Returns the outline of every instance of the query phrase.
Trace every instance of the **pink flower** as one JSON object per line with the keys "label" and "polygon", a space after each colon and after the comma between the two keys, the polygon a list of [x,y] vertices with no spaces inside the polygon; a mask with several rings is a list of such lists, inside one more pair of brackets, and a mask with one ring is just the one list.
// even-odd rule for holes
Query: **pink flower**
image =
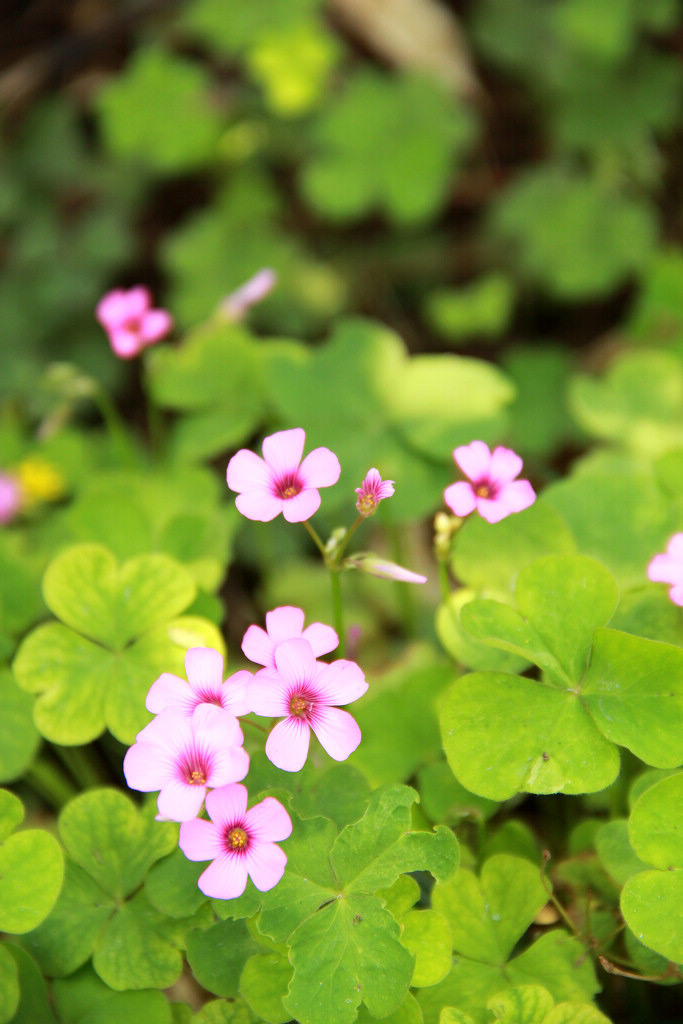
{"label": "pink flower", "polygon": [[275,843],[289,837],[292,830],[292,823],[285,809],[275,798],[267,797],[247,811],[247,789],[242,785],[234,784],[217,788],[206,796],[206,809],[211,820],[197,819],[185,822],[180,826],[179,846],[188,859],[194,861],[213,861],[200,876],[198,882],[200,890],[209,897],[221,899],[236,898],[243,893],[249,876],[259,891],[271,890],[282,878],[287,860],[285,853]]}
{"label": "pink flower", "polygon": [[355,489],[358,496],[355,507],[361,516],[366,517],[374,514],[380,501],[394,495],[394,481],[390,480],[383,481],[377,469],[373,467],[367,473],[361,487]]}
{"label": "pink flower", "polygon": [[519,512],[533,504],[536,496],[531,484],[526,480],[515,480],[523,466],[521,458],[512,450],[499,446],[492,452],[483,441],[476,440],[467,445],[457,447],[453,453],[454,460],[470,481],[460,481],[448,486],[444,492],[444,500],[454,514],[460,517],[467,516],[476,509],[480,516],[490,523],[498,522],[512,513]]}
{"label": "pink flower", "polygon": [[4,472],[0,472],[0,525],[5,525],[9,523],[13,520],[20,510],[22,505],[22,492],[18,479],[12,475]]}
{"label": "pink flower", "polygon": [[427,582],[427,577],[421,574],[416,573],[388,560],[378,557],[371,553],[357,552],[345,560],[345,565],[377,577],[418,584],[423,584]]}
{"label": "pink flower", "polygon": [[135,744],[127,751],[122,765],[128,787],[145,792],[160,790],[158,801],[159,818],[184,821],[197,817],[208,789],[236,782],[245,777],[249,767],[249,757],[242,747],[243,736],[236,718],[225,711],[210,704],[200,704],[189,719],[179,708],[168,708],[158,715],[137,735]]}
{"label": "pink flower", "polygon": [[328,448],[320,447],[313,450],[301,462],[305,440],[305,433],[302,427],[275,433],[265,438],[262,445],[263,459],[248,449],[241,449],[231,459],[227,468],[227,485],[238,494],[235,505],[246,518],[264,522],[272,521],[281,511],[288,522],[301,522],[310,518],[319,508],[321,501],[318,488],[335,484],[341,471],[338,459]]}
{"label": "pink flower", "polygon": [[251,307],[264,299],[274,287],[277,280],[276,272],[269,268],[262,268],[246,282],[230,294],[221,302],[220,310],[229,320],[236,321],[242,319]]}
{"label": "pink flower", "polygon": [[272,730],[266,742],[265,751],[272,763],[284,771],[299,771],[307,759],[311,728],[326,751],[336,761],[343,761],[356,749],[361,739],[360,729],[351,715],[337,707],[351,702],[366,692],[368,685],[360,668],[356,663],[342,659],[329,663],[317,662],[310,645],[304,638],[283,641],[275,650],[275,668],[267,667],[256,673],[250,691],[252,711],[259,715],[270,717],[285,716]]}
{"label": "pink flower", "polygon": [[669,594],[670,599],[679,606],[683,606],[683,533],[673,534],[667,545],[666,553],[660,553],[655,555],[650,562],[647,570],[648,578],[652,581],[672,584]]}
{"label": "pink flower", "polygon": [[246,670],[238,671],[223,681],[223,656],[212,648],[190,648],[184,657],[187,681],[170,673],[164,673],[152,684],[146,699],[146,708],[155,715],[170,707],[176,707],[190,718],[200,704],[216,705],[236,717],[246,714],[250,711],[246,693],[252,674]]}
{"label": "pink flower", "polygon": [[128,290],[116,289],[106,294],[99,302],[96,308],[96,318],[107,333],[113,351],[119,358],[130,359],[138,355],[144,348],[157,342],[170,332],[173,324],[171,316],[165,309],[151,309],[152,301],[150,291],[145,286],[137,286]]}
{"label": "pink flower", "polygon": [[268,667],[275,667],[274,653],[278,645],[286,640],[303,637],[309,643],[315,657],[329,653],[338,647],[339,641],[337,634],[331,627],[322,623],[313,623],[304,629],[305,616],[303,610],[292,606],[282,606],[266,613],[266,631],[256,625],[251,625],[245,632],[241,646],[244,654],[250,661]]}

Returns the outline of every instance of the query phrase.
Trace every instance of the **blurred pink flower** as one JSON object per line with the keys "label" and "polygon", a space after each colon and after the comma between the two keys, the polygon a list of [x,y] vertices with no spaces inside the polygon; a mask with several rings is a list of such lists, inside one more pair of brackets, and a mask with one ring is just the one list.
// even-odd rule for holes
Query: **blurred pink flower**
{"label": "blurred pink flower", "polygon": [[456,516],[465,517],[475,510],[489,523],[495,523],[513,513],[521,511],[534,503],[536,496],[531,484],[526,480],[516,480],[523,464],[520,456],[510,449],[499,446],[492,452],[483,441],[475,440],[468,445],[460,446],[453,451],[454,460],[469,480],[456,482],[445,489],[443,499]]}
{"label": "blurred pink flower", "polygon": [[236,506],[246,518],[264,522],[272,521],[281,511],[287,522],[301,522],[310,518],[319,508],[321,500],[318,488],[336,484],[341,470],[337,457],[326,447],[315,448],[302,460],[306,432],[301,427],[275,433],[265,438],[262,445],[263,459],[248,449],[241,449],[231,459],[227,468],[227,485],[237,493]]}
{"label": "blurred pink flower", "polygon": [[414,572],[388,560],[379,557],[371,553],[357,552],[347,558],[345,564],[368,574],[381,578],[417,584],[423,584],[427,582],[427,577]]}
{"label": "blurred pink flower", "polygon": [[0,525],[6,525],[12,521],[21,509],[23,501],[21,487],[17,478],[14,476],[5,472],[0,472]]}
{"label": "blurred pink flower", "polygon": [[186,821],[196,817],[200,810],[208,788],[220,787],[243,779],[249,770],[249,758],[242,746],[243,735],[236,718],[225,711],[210,704],[200,704],[190,719],[178,708],[168,708],[155,717],[137,736],[135,744],[127,751],[122,766],[129,788],[147,792],[159,790],[158,807],[160,818],[176,821]]}
{"label": "blurred pink flower", "polygon": [[285,771],[299,771],[306,761],[312,728],[322,746],[334,760],[343,761],[357,748],[361,739],[360,729],[352,716],[337,706],[351,703],[367,691],[368,685],[361,669],[355,662],[342,659],[327,663],[317,661],[309,643],[303,638],[284,641],[275,650],[275,668],[267,667],[256,673],[250,690],[251,708],[256,714],[268,717],[285,717],[272,730],[266,742],[265,752],[273,764]]}
{"label": "blurred pink flower", "polygon": [[266,631],[256,625],[251,625],[245,632],[241,646],[244,654],[250,661],[268,667],[275,667],[274,653],[278,645],[286,640],[303,637],[310,645],[315,657],[329,653],[338,647],[339,641],[337,634],[331,627],[322,623],[313,623],[304,629],[304,610],[290,606],[282,606],[266,613]]}
{"label": "blurred pink flower", "polygon": [[375,512],[380,501],[393,495],[395,490],[393,480],[387,480],[383,481],[377,469],[373,467],[367,473],[360,488],[355,489],[358,496],[355,507],[361,516],[368,517]]}
{"label": "blurred pink flower", "polygon": [[212,648],[195,647],[188,650],[185,656],[185,666],[187,681],[171,673],[164,673],[152,684],[146,699],[146,709],[156,715],[168,707],[176,707],[189,717],[200,704],[211,704],[222,708],[236,717],[249,713],[249,708],[246,693],[252,674],[246,670],[239,670],[223,681],[223,656]]}
{"label": "blurred pink flower", "polygon": [[664,582],[672,585],[669,594],[671,601],[678,605],[683,607],[683,533],[673,534],[667,545],[666,553],[656,554],[649,563],[647,571],[648,578],[655,582]]}
{"label": "blurred pink flower", "polygon": [[149,290],[143,286],[137,286],[128,290],[116,289],[106,294],[99,302],[96,308],[96,318],[107,333],[113,351],[119,358],[130,359],[138,355],[144,348],[157,342],[169,333],[173,325],[172,316],[165,310],[152,308],[152,299]]}
{"label": "blurred pink flower", "polygon": [[242,319],[251,307],[264,299],[275,286],[277,279],[275,271],[269,268],[262,268],[241,286],[227,296],[220,304],[220,311],[231,320],[234,321]]}
{"label": "blurred pink flower", "polygon": [[243,785],[233,784],[215,789],[206,796],[206,809],[211,820],[197,819],[180,824],[179,846],[188,859],[194,861],[212,860],[212,862],[199,877],[198,886],[203,893],[211,898],[226,899],[236,898],[243,893],[249,876],[259,891],[269,891],[281,880],[287,860],[285,853],[275,843],[289,838],[292,830],[292,823],[285,809],[276,799],[269,797],[247,810],[247,790]]}

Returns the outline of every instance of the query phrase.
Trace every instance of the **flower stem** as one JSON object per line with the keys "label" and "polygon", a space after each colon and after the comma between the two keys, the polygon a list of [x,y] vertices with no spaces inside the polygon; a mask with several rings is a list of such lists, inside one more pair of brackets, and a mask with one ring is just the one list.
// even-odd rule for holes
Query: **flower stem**
{"label": "flower stem", "polygon": [[34,792],[51,807],[56,810],[60,810],[68,801],[77,795],[77,789],[57,766],[44,757],[38,757],[24,775],[25,780]]}
{"label": "flower stem", "polygon": [[324,544],[317,532],[307,519],[302,524],[313,540],[316,546],[327,563],[327,555]]}
{"label": "flower stem", "polygon": [[330,566],[330,574],[332,601],[333,621],[339,640],[339,644],[338,653],[340,658],[344,658],[345,654],[345,640],[343,606],[341,591],[341,574],[338,569]]}
{"label": "flower stem", "polygon": [[111,784],[111,779],[101,763],[96,760],[96,756],[92,747],[70,747],[53,745],[52,750],[62,763],[73,778],[83,790]]}

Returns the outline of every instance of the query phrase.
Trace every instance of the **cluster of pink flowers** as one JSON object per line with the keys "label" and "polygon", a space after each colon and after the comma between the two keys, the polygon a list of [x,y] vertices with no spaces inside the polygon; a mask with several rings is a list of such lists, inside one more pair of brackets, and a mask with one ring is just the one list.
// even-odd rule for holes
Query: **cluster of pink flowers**
{"label": "cluster of pink flowers", "polygon": [[[124,758],[124,773],[129,787],[145,792],[159,791],[157,804],[160,818],[180,822],[179,846],[189,859],[213,861],[200,877],[198,886],[207,896],[230,899],[243,893],[248,875],[261,891],[269,890],[281,879],[286,863],[286,854],[275,844],[290,836],[292,825],[286,809],[271,796],[247,810],[247,789],[240,783],[248,774],[249,760],[238,718],[249,713],[282,719],[269,733],[265,752],[274,765],[288,772],[302,769],[309,750],[311,729],[332,759],[343,761],[357,748],[362,735],[353,717],[339,707],[359,698],[369,687],[358,664],[341,658],[328,664],[317,659],[338,647],[337,633],[324,623],[313,623],[304,629],[304,611],[285,605],[266,614],[266,630],[254,625],[245,632],[242,647],[247,658],[263,667],[254,673],[242,669],[224,679],[223,657],[211,648],[190,648],[185,657],[186,680],[165,672],[150,686],[145,707],[156,716],[139,734]],[[204,805],[210,821],[199,817]]]}
{"label": "cluster of pink flowers", "polygon": [[453,450],[453,458],[468,480],[452,483],[444,492],[444,501],[458,518],[467,516],[476,510],[481,517],[490,523],[496,523],[511,514],[522,511],[534,503],[536,495],[529,481],[516,479],[521,471],[523,463],[519,455],[510,449],[500,446],[491,451],[484,441],[476,440],[467,445],[459,446]]}

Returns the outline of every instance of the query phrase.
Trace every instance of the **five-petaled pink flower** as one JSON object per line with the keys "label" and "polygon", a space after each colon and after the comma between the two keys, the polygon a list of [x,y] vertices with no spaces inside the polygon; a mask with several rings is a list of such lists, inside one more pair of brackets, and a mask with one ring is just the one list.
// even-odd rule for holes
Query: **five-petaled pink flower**
{"label": "five-petaled pink flower", "polygon": [[276,843],[289,838],[293,825],[284,807],[274,797],[267,797],[247,811],[247,789],[242,785],[234,784],[215,789],[206,796],[206,809],[211,820],[197,819],[185,822],[180,826],[179,846],[187,858],[193,861],[212,860],[198,880],[200,891],[211,898],[226,899],[236,898],[243,893],[249,876],[259,891],[271,890],[281,879],[288,858]]}
{"label": "five-petaled pink flower", "polygon": [[217,705],[236,717],[249,713],[247,687],[253,675],[246,670],[239,670],[223,681],[223,656],[212,648],[189,648],[185,656],[186,681],[172,673],[164,673],[152,684],[146,699],[146,709],[155,714],[174,706],[190,718],[199,704]]}
{"label": "five-petaled pink flower", "polygon": [[322,746],[334,760],[343,761],[357,748],[361,739],[360,729],[351,715],[337,707],[352,702],[366,692],[368,685],[361,669],[355,662],[342,659],[327,663],[317,661],[307,640],[300,638],[285,641],[277,646],[274,656],[275,668],[267,667],[256,673],[250,688],[251,708],[256,714],[269,717],[285,716],[272,730],[266,742],[265,752],[273,764],[285,771],[299,771],[306,762],[312,728]]}
{"label": "five-petaled pink flower", "polygon": [[227,468],[227,485],[237,493],[236,506],[246,518],[264,522],[272,521],[281,511],[287,522],[301,522],[310,518],[320,506],[321,500],[318,488],[335,484],[342,470],[335,454],[325,447],[316,448],[302,460],[306,432],[301,427],[275,433],[265,438],[262,445],[263,459],[248,449],[241,449],[231,459]]}
{"label": "five-petaled pink flower", "polygon": [[149,290],[143,286],[137,286],[128,290],[116,289],[106,294],[99,302],[96,308],[96,318],[107,333],[112,350],[119,358],[130,359],[138,355],[142,349],[159,341],[169,333],[173,324],[171,315],[165,310],[152,308],[152,299]]}
{"label": "five-petaled pink flower", "polygon": [[358,496],[356,503],[356,509],[363,518],[368,517],[376,511],[380,501],[393,495],[395,490],[393,480],[382,480],[378,470],[373,467],[367,473],[361,487],[355,489]]}
{"label": "five-petaled pink flower", "polygon": [[126,753],[123,764],[124,775],[130,788],[146,792],[159,790],[158,809],[160,818],[183,822],[196,817],[200,810],[208,788],[220,787],[243,779],[249,770],[249,758],[242,746],[243,735],[236,718],[227,712],[210,704],[200,704],[189,719],[179,708],[168,708],[155,717],[136,737],[136,742]]}
{"label": "five-petaled pink flower", "polygon": [[22,492],[18,479],[12,475],[4,472],[0,472],[0,525],[6,525],[12,521],[21,509],[22,503]]}
{"label": "five-petaled pink flower", "polygon": [[516,479],[523,466],[520,456],[510,449],[499,446],[492,451],[482,440],[476,440],[467,445],[457,447],[453,452],[454,460],[469,480],[456,482],[445,489],[443,499],[456,516],[465,517],[476,509],[480,516],[490,523],[495,523],[513,513],[519,512],[533,504],[536,495],[529,481]]}
{"label": "five-petaled pink flower", "polygon": [[672,585],[669,591],[669,597],[676,605],[683,606],[683,533],[673,534],[667,545],[666,553],[659,553],[654,556],[648,565],[647,574],[650,580],[656,582],[664,582]]}
{"label": "five-petaled pink flower", "polygon": [[315,657],[329,653],[338,647],[339,641],[337,634],[332,627],[319,622],[313,623],[304,629],[305,614],[302,609],[291,606],[281,606],[266,613],[266,631],[256,625],[251,625],[245,632],[241,646],[244,654],[250,661],[269,667],[275,667],[274,653],[278,645],[286,640],[303,637],[309,643]]}

